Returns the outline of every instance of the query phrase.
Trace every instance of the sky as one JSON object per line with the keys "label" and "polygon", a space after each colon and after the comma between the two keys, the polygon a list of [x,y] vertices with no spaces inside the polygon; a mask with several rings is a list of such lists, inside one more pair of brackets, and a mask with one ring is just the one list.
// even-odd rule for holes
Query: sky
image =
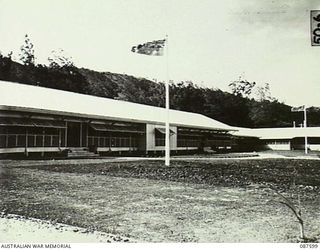
{"label": "sky", "polygon": [[[64,49],[66,56],[71,56],[76,66],[104,72],[122,73],[150,79],[182,81],[192,81],[202,87],[218,88],[230,92],[228,84],[242,77],[247,80],[262,85],[269,82],[272,95],[281,101],[294,106],[320,106],[320,47],[311,46],[310,29],[310,10],[320,10],[320,0],[156,0],[0,0],[0,50],[4,55],[13,50],[13,56],[18,60],[20,47],[23,43],[25,34],[28,34],[35,48],[36,63],[46,64],[52,50]],[[164,38],[168,34],[168,56],[161,57],[147,56],[131,52],[131,47],[141,43]]]}

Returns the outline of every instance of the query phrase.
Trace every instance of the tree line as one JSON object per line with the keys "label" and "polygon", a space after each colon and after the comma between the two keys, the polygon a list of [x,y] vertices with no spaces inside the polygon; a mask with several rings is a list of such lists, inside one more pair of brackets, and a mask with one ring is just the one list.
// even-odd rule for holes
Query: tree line
{"label": "tree line", "polygon": [[[65,56],[63,50],[54,51],[48,58],[48,65],[35,63],[34,47],[29,38],[26,34],[25,40],[20,49],[19,59],[20,63],[15,61],[12,57],[12,51],[7,55],[0,54],[0,79],[15,82],[52,88],[86,94],[161,107],[165,104],[164,83],[122,74],[95,71],[76,67],[70,57]],[[250,127],[291,127],[294,121],[297,126],[303,122],[303,113],[292,113],[290,106],[283,103],[272,97],[269,84],[259,86],[254,82],[250,82],[240,77],[229,84],[232,93],[212,88],[198,86],[191,81],[170,82],[170,108],[180,110],[199,113],[233,126]],[[320,107],[310,107],[308,111],[308,126],[320,126]],[[256,94],[255,99],[252,95],[254,90]]]}

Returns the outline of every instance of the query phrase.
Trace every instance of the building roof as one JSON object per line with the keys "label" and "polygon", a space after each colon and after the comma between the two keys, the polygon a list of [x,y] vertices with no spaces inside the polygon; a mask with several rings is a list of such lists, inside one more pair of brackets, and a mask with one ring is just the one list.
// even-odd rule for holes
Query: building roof
{"label": "building roof", "polygon": [[[166,110],[163,108],[117,100],[87,95],[65,91],[23,84],[4,81],[0,81],[0,109],[21,110],[33,112],[33,111],[51,114],[57,114],[100,119],[115,119],[124,121],[141,122],[160,124],[164,124],[166,117]],[[174,110],[170,110],[169,119],[171,125],[226,131],[234,130],[234,128],[225,124],[200,114]]]}
{"label": "building roof", "polygon": [[320,127],[309,127],[305,128],[295,127],[288,127],[286,128],[257,128],[253,129],[247,128],[234,128],[238,130],[239,131],[234,132],[234,135],[250,137],[256,137],[258,138],[267,140],[268,139],[290,139],[298,137],[320,137]]}

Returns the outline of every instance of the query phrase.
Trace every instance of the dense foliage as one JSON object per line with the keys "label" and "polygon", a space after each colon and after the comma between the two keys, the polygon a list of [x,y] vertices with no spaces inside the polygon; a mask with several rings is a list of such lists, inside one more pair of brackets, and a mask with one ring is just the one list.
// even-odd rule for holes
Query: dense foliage
{"label": "dense foliage", "polygon": [[[156,106],[164,107],[164,84],[155,82],[142,78],[138,78],[131,76],[106,72],[98,72],[82,68],[75,67],[72,63],[44,65],[27,64],[23,65],[12,60],[10,56],[2,56],[0,53],[0,79],[16,82],[70,91],[128,101]],[[177,83],[171,82],[170,87],[170,104],[173,109],[195,112],[200,113],[212,118],[234,126],[259,127],[282,127],[291,126],[295,119],[297,127],[301,122],[303,118],[301,113],[293,113],[290,111],[291,107],[279,102],[275,98],[263,99],[257,101],[244,96],[240,94],[233,94],[216,89],[199,87],[191,82],[181,82]],[[315,107],[311,107],[308,113],[308,126],[320,126],[320,109]]]}

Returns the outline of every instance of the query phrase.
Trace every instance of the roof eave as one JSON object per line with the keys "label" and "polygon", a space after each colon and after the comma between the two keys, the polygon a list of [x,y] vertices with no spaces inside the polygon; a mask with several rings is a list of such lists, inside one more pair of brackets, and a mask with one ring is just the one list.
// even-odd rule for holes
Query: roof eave
{"label": "roof eave", "polygon": [[[56,115],[70,117],[76,117],[86,119],[112,120],[116,119],[120,121],[128,122],[141,123],[150,123],[159,125],[163,125],[166,123],[164,122],[152,121],[148,120],[134,119],[117,117],[97,115],[86,114],[80,113],[61,111],[43,109],[26,107],[12,106],[4,105],[0,105],[0,110],[17,111],[46,114]],[[199,126],[186,124],[174,123],[170,123],[170,125],[177,126],[195,128],[201,129],[216,130],[229,132],[230,131],[237,131],[233,129],[219,128],[203,126]]]}

